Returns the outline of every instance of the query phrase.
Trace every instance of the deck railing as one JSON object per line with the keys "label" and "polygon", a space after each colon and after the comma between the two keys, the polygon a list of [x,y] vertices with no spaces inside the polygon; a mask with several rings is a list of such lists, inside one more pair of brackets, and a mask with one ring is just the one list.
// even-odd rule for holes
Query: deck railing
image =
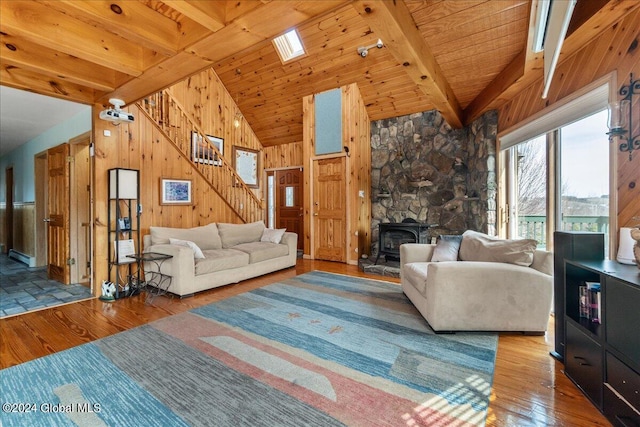
{"label": "deck railing", "polygon": [[[565,231],[577,231],[600,232],[605,233],[605,242],[608,237],[609,231],[609,218],[606,216],[570,216],[564,215],[560,230]],[[542,247],[546,246],[546,216],[527,215],[518,217],[518,236],[522,238],[533,239],[538,240],[538,246]]]}

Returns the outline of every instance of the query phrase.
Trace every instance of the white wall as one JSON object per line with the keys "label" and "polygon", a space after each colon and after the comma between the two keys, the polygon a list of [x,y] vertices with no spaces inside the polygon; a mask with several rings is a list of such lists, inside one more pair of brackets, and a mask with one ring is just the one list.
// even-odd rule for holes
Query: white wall
{"label": "white wall", "polygon": [[6,200],[6,172],[7,167],[13,167],[14,187],[14,202],[35,202],[35,185],[34,156],[50,148],[66,142],[72,138],[89,131],[92,129],[91,114],[91,107],[87,106],[86,111],[82,111],[63,123],[57,125],[0,158],[0,203],[4,204]]}

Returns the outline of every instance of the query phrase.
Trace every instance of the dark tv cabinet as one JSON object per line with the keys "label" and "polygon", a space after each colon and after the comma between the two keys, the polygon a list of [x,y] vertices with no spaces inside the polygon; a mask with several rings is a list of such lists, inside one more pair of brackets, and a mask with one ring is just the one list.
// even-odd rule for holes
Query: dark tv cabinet
{"label": "dark tv cabinet", "polygon": [[[640,426],[640,270],[635,266],[624,265],[608,260],[598,261],[565,261],[565,326],[566,330],[565,343],[565,373],[606,417],[613,425],[623,427]],[[586,282],[599,282],[601,287],[601,322],[597,323],[580,316],[580,302],[579,287]]]}
{"label": "dark tv cabinet", "polygon": [[562,362],[564,361],[565,349],[565,336],[564,309],[565,305],[564,296],[565,260],[582,260],[595,261],[604,259],[604,247],[605,241],[603,233],[584,232],[576,231],[556,231],[554,234],[554,314],[555,318],[554,327],[554,350],[550,355]]}

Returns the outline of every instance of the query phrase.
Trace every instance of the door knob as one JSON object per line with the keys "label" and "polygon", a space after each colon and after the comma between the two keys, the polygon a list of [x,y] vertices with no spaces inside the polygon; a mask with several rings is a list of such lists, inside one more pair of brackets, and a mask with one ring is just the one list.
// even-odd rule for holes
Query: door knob
{"label": "door knob", "polygon": [[43,222],[49,222],[52,220],[50,218],[47,218],[43,219]]}
{"label": "door knob", "polygon": [[316,216],[320,215],[317,213],[312,214],[315,216]]}

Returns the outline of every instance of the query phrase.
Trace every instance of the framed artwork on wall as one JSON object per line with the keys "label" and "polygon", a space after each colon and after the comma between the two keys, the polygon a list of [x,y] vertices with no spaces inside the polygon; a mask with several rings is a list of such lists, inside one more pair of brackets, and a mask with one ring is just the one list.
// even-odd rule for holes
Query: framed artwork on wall
{"label": "framed artwork on wall", "polygon": [[248,187],[253,188],[259,188],[258,171],[259,173],[259,151],[242,147],[234,146],[233,147],[233,166],[236,172]]}
{"label": "framed artwork on wall", "polygon": [[[209,143],[203,141],[201,135],[196,132],[192,132],[192,162],[207,164],[218,166],[222,166],[222,160],[209,144]],[[210,143],[214,145],[222,156],[224,153],[224,139],[210,135],[206,135],[206,136]]]}
{"label": "framed artwork on wall", "polygon": [[177,179],[161,178],[160,183],[160,205],[192,205],[192,190],[191,188],[192,184],[190,179]]}

